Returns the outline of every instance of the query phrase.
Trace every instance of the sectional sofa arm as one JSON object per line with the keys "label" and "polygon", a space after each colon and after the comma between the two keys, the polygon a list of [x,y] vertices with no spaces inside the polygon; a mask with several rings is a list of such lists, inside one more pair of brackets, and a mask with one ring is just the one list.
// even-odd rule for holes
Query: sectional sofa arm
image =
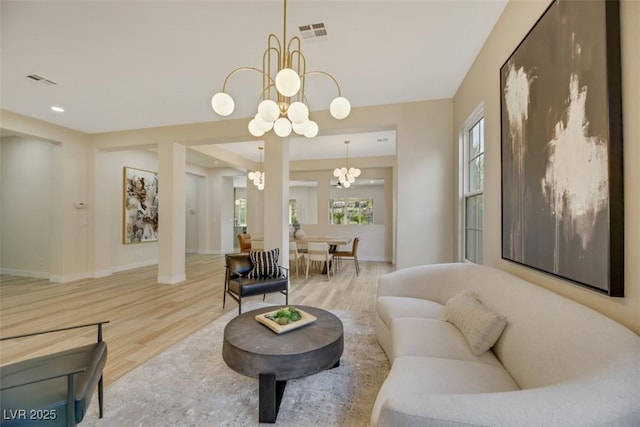
{"label": "sectional sofa arm", "polygon": [[610,387],[601,388],[596,383],[590,384],[577,381],[573,383],[566,383],[535,389],[496,393],[447,395],[416,395],[392,397],[383,403],[377,422],[377,426],[391,427],[400,425],[404,427],[419,426],[516,426],[575,427],[611,425],[630,427],[640,425],[640,409],[634,402],[627,383],[626,396],[616,399],[609,396],[603,406],[602,393],[619,393]]}

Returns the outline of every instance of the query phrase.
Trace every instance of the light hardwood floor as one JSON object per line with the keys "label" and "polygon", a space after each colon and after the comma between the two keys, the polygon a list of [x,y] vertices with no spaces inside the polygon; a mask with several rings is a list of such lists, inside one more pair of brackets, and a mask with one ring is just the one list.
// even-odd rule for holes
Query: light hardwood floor
{"label": "light hardwood floor", "polygon": [[[105,325],[104,337],[109,347],[109,357],[105,371],[105,384],[108,385],[139,365],[172,346],[228,311],[237,311],[236,302],[228,298],[224,311],[222,305],[224,274],[224,255],[190,255],[186,257],[186,281],[176,285],[156,284],[157,268],[153,266],[118,273],[100,279],[88,279],[62,284],[42,280],[11,276],[0,276],[0,336],[4,337],[19,334],[105,320],[110,320],[111,324]],[[289,304],[316,306],[320,308],[373,313],[377,280],[379,276],[394,269],[391,264],[379,262],[360,262],[360,275],[356,276],[353,260],[344,260],[341,269],[328,282],[325,276],[316,272],[305,281],[302,269],[299,279],[295,277],[295,267],[291,272]],[[96,336],[95,327],[73,332],[63,332],[41,336],[0,342],[0,365],[91,342]],[[267,295],[266,302],[284,305],[284,296],[278,293]],[[242,301],[261,301],[263,297],[253,297]]]}

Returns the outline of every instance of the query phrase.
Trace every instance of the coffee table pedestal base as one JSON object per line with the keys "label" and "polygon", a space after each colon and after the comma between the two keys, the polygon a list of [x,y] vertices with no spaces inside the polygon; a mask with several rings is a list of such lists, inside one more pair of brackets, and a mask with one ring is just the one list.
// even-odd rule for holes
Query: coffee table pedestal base
{"label": "coffee table pedestal base", "polygon": [[264,374],[260,373],[259,376],[259,423],[275,423],[287,381],[286,380],[282,381],[276,380],[276,375],[271,373]]}

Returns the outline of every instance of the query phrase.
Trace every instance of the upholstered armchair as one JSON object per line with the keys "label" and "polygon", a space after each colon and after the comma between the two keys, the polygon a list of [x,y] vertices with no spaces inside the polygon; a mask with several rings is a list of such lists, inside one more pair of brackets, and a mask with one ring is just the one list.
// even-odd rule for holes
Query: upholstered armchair
{"label": "upholstered armchair", "polygon": [[277,264],[277,255],[274,259],[268,254],[272,254],[278,249],[271,251],[253,251],[249,253],[227,254],[225,258],[225,265],[226,269],[223,299],[223,309],[228,295],[238,303],[238,314],[242,312],[242,298],[262,294],[264,299],[267,293],[281,292],[285,297],[285,304],[288,304],[289,276],[288,269]]}
{"label": "upholstered armchair", "polygon": [[0,401],[3,417],[1,423],[3,427],[18,426],[75,426],[82,421],[89,407],[91,399],[97,387],[98,391],[99,417],[103,418],[103,372],[107,358],[107,345],[102,338],[102,326],[109,321],[100,322],[14,336],[1,338],[0,341],[24,338],[63,331],[97,326],[97,342],[63,351],[12,363],[0,367]]}

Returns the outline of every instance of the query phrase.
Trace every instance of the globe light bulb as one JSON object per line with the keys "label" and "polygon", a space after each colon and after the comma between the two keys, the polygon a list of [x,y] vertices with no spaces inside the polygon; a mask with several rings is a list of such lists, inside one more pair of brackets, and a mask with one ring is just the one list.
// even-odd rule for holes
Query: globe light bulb
{"label": "globe light bulb", "polygon": [[278,106],[276,102],[272,100],[268,99],[262,101],[258,106],[258,113],[263,120],[268,123],[273,122],[280,116],[280,111]]}
{"label": "globe light bulb", "polygon": [[270,130],[273,126],[273,122],[268,122],[264,121],[258,112],[254,117],[256,124],[259,128],[266,132]]}
{"label": "globe light bulb", "polygon": [[309,125],[310,121],[308,119],[301,123],[292,123],[292,129],[299,135],[304,135],[306,131],[307,132]]}
{"label": "globe light bulb", "polygon": [[235,104],[231,96],[223,92],[220,92],[215,94],[212,98],[211,103],[213,109],[218,115],[223,116],[227,116],[231,114],[234,110]]}
{"label": "globe light bulb", "polygon": [[306,105],[301,102],[297,101],[292,103],[289,107],[287,111],[287,115],[291,122],[295,124],[296,123],[303,123],[308,119],[309,111]]}
{"label": "globe light bulb", "polygon": [[292,127],[291,122],[287,119],[283,117],[282,117],[277,120],[276,120],[274,124],[273,129],[276,134],[281,137],[286,137],[291,133]]}
{"label": "globe light bulb", "polygon": [[292,69],[288,68],[284,68],[277,73],[275,80],[275,86],[279,93],[286,97],[291,97],[295,95],[299,90],[301,85],[301,81],[299,75]]}
{"label": "globe light bulb", "polygon": [[349,101],[344,97],[335,97],[330,104],[330,112],[333,117],[340,120],[346,118],[350,114],[351,106]]}
{"label": "globe light bulb", "polygon": [[255,137],[259,137],[263,135],[264,135],[265,131],[264,130],[258,123],[255,119],[253,119],[249,122],[248,127],[248,129],[251,134]]}
{"label": "globe light bulb", "polygon": [[312,138],[316,136],[317,135],[319,130],[318,126],[316,122],[310,120],[308,124],[308,128],[304,134],[304,136],[308,138]]}

